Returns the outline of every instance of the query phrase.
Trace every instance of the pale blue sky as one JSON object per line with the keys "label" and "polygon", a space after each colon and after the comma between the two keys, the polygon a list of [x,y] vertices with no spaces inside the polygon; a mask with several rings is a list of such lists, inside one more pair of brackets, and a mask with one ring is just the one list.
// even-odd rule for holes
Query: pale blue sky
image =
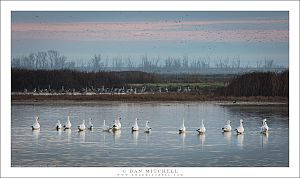
{"label": "pale blue sky", "polygon": [[31,52],[43,51],[54,49],[67,56],[68,60],[88,60],[95,54],[100,54],[104,57],[121,56],[125,57],[130,56],[137,59],[141,56],[146,54],[150,57],[155,57],[160,56],[162,59],[169,56],[180,57],[187,54],[192,61],[192,57],[211,57],[212,63],[219,57],[227,57],[232,58],[239,55],[242,65],[255,65],[257,61],[265,58],[274,60],[277,65],[288,66],[289,49],[288,32],[288,12],[259,12],[253,11],[251,12],[12,12],[12,56],[18,56],[27,55]]}

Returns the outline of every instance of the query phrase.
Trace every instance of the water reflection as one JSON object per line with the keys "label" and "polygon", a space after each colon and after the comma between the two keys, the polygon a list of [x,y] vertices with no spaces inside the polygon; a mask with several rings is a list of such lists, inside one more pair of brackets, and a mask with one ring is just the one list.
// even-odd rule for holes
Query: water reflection
{"label": "water reflection", "polygon": [[145,132],[145,135],[146,139],[145,137],[146,143],[147,145],[148,143],[148,142],[151,132]]}
{"label": "water reflection", "polygon": [[185,144],[186,132],[185,134],[185,132],[180,134],[179,134],[182,140],[182,147],[184,150]]}
{"label": "water reflection", "polygon": [[106,132],[103,132],[103,143],[105,146],[106,138]]}
{"label": "water reflection", "polygon": [[231,137],[232,133],[230,132],[224,132],[222,133],[224,137],[227,141],[229,143],[231,143]]}
{"label": "water reflection", "polygon": [[79,141],[81,142],[85,142],[85,131],[78,131],[79,135]]}
{"label": "water reflection", "polygon": [[34,139],[38,144],[40,130],[39,129],[37,130],[32,130],[33,141]]}
{"label": "water reflection", "polygon": [[139,132],[137,131],[133,131],[132,134],[133,140],[133,142],[136,146],[138,143],[138,138]]}
{"label": "water reflection", "polygon": [[70,143],[71,141],[71,129],[66,129],[65,131],[67,135],[67,142]]}
{"label": "water reflection", "polygon": [[262,148],[266,145],[268,144],[268,140],[269,134],[267,131],[266,133],[262,133],[261,135],[262,141]]}
{"label": "water reflection", "polygon": [[89,134],[90,136],[90,140],[94,141],[94,128],[90,129],[88,129]]}
{"label": "water reflection", "polygon": [[57,129],[58,140],[61,140],[61,136],[62,130],[60,128],[58,131]]}
{"label": "water reflection", "polygon": [[238,134],[236,135],[237,139],[237,146],[241,149],[243,149],[244,143],[243,145],[244,141],[244,134]]}
{"label": "water reflection", "polygon": [[271,115],[276,115],[280,117],[287,117],[289,116],[288,107],[281,106],[279,105],[275,106],[271,106],[271,107],[267,105],[263,106],[257,106],[253,105],[251,106],[243,107],[243,105],[239,106],[227,105],[223,105],[224,108],[228,109],[229,112],[234,114],[235,113],[242,113],[249,116],[250,115],[257,115],[266,116],[270,115],[271,112],[273,114]]}
{"label": "water reflection", "polygon": [[113,130],[114,142],[117,143],[120,141],[121,134],[121,130],[115,130],[114,132]]}
{"label": "water reflection", "polygon": [[198,134],[201,145],[201,149],[203,152],[203,147],[205,142],[205,138],[206,136],[203,132],[202,134]]}

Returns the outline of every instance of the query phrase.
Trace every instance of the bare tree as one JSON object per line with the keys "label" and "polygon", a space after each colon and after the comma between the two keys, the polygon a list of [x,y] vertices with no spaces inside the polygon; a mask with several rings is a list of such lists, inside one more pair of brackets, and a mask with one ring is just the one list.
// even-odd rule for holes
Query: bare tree
{"label": "bare tree", "polygon": [[66,57],[64,56],[60,56],[56,59],[55,64],[57,69],[63,69],[65,65]]}
{"label": "bare tree", "polygon": [[265,58],[264,61],[265,65],[264,63],[264,68],[267,69],[269,69],[273,67],[273,62],[275,61],[271,60],[267,60],[267,58]]}
{"label": "bare tree", "polygon": [[127,59],[126,64],[127,64],[127,68],[130,70],[132,70],[134,68],[134,64],[132,60],[131,62],[131,58],[130,55]]}
{"label": "bare tree", "polygon": [[94,56],[91,60],[91,64],[94,71],[100,70],[101,64],[101,55],[100,54],[98,55],[94,55]]}
{"label": "bare tree", "polygon": [[188,68],[188,63],[189,65],[188,60],[188,56],[186,55],[184,56],[183,57],[182,64],[182,68],[185,70],[189,69]]}
{"label": "bare tree", "polygon": [[27,69],[33,69],[34,67],[35,61],[35,57],[34,53],[30,53],[29,56],[27,56],[23,57],[22,64],[23,67]]}
{"label": "bare tree", "polygon": [[53,50],[49,50],[47,51],[50,67],[49,65],[50,69],[53,69],[55,66],[55,59],[58,58],[58,51]]}
{"label": "bare tree", "polygon": [[36,68],[44,69],[48,67],[47,54],[46,52],[38,52],[36,55]]}
{"label": "bare tree", "polygon": [[12,65],[11,63],[12,67],[13,68],[21,68],[22,67],[21,62],[22,61],[20,57],[14,57],[12,60]]}

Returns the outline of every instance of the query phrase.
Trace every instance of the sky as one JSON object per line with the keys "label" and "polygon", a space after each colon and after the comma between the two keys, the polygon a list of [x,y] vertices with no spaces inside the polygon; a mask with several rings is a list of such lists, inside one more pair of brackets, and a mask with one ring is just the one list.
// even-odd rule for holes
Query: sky
{"label": "sky", "polygon": [[39,11],[12,11],[12,57],[28,55],[31,52],[46,51],[52,49],[56,50],[67,57],[69,61],[85,61],[89,60],[96,54],[101,54],[101,56],[111,58],[116,56],[129,57],[139,62],[140,57],[146,55],[151,58],[160,58],[189,56],[189,61],[196,57],[209,57],[213,62],[219,59],[239,57],[242,65],[246,65],[255,66],[258,61],[266,59],[274,60],[275,64],[287,67],[289,59],[289,17],[287,11],[246,11],[242,12],[236,11],[232,12],[210,11],[201,11],[149,12],[103,11],[99,12],[83,11],[56,12],[52,11],[45,12]]}

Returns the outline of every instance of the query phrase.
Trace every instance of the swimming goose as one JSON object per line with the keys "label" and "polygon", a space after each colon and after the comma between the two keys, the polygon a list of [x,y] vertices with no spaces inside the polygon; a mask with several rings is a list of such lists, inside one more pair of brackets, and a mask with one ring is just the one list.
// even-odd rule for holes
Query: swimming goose
{"label": "swimming goose", "polygon": [[240,134],[244,133],[243,121],[244,120],[240,119],[240,126],[235,129],[235,131],[238,133],[236,134]]}
{"label": "swimming goose", "polygon": [[139,129],[137,121],[138,119],[137,117],[135,120],[135,123],[132,127],[132,131],[138,131]]}
{"label": "swimming goose", "polygon": [[89,118],[88,127],[87,125],[88,129],[92,130],[93,128],[92,118]]}
{"label": "swimming goose", "polygon": [[204,125],[203,121],[202,119],[201,127],[196,130],[200,133],[198,134],[202,134],[206,132],[206,129]]}
{"label": "swimming goose", "polygon": [[62,126],[59,119],[56,124],[56,130],[60,130],[62,127]]}
{"label": "swimming goose", "polygon": [[151,131],[151,127],[149,126],[148,125],[149,121],[146,121],[146,125],[144,129],[145,132],[148,133]]}
{"label": "swimming goose", "polygon": [[261,129],[261,133],[267,133],[269,129],[268,125],[267,124],[267,119],[263,119]]}
{"label": "swimming goose", "polygon": [[68,116],[67,121],[63,127],[65,128],[63,129],[71,129],[71,123],[69,117],[71,116]]}
{"label": "swimming goose", "polygon": [[120,123],[121,118],[117,118],[114,123],[114,124],[111,129],[112,129],[112,131],[120,130],[121,128],[121,121]]}
{"label": "swimming goose", "polygon": [[110,127],[109,126],[105,124],[105,120],[104,120],[102,128],[103,131],[109,131],[110,129]]}
{"label": "swimming goose", "polygon": [[222,128],[223,132],[231,132],[232,129],[230,123],[231,125],[231,121],[229,120],[228,120],[226,125]]}
{"label": "swimming goose", "polygon": [[85,120],[83,120],[82,125],[81,123],[78,127],[77,125],[79,131],[84,131],[86,128],[85,124]]}
{"label": "swimming goose", "polygon": [[35,118],[35,123],[31,126],[32,128],[32,130],[36,130],[40,129],[39,118],[37,115]]}
{"label": "swimming goose", "polygon": [[184,124],[184,119],[183,117],[183,121],[182,125],[179,130],[179,133],[184,133],[186,130],[186,128]]}

